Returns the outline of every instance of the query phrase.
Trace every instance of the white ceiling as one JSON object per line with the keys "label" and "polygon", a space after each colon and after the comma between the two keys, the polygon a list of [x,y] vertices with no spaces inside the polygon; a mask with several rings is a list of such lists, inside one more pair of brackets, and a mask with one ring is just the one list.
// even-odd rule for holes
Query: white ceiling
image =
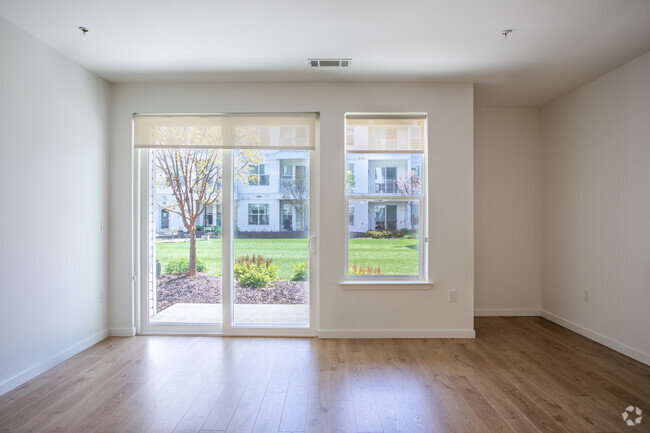
{"label": "white ceiling", "polygon": [[[650,0],[321,0],[0,0],[0,15],[31,33],[75,61],[112,82],[187,81],[471,81],[476,83],[476,104],[484,106],[540,106],[650,50]],[[312,69],[307,66],[307,57],[350,57],[353,63],[349,69]],[[506,40],[500,32],[508,27],[514,30]],[[79,26],[89,27],[89,34],[82,37]]]}

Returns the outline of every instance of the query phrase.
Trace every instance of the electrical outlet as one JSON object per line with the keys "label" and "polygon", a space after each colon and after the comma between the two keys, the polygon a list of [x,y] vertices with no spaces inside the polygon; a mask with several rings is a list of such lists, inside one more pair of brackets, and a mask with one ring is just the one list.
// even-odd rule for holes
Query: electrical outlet
{"label": "electrical outlet", "polygon": [[103,303],[105,302],[106,294],[105,296],[105,291],[101,290],[100,293],[100,303],[104,304]]}
{"label": "electrical outlet", "polygon": [[589,290],[584,290],[584,301],[589,302],[590,297],[590,293]]}
{"label": "electrical outlet", "polygon": [[451,302],[456,302],[457,298],[457,294],[456,290],[449,290],[448,293],[448,301]]}

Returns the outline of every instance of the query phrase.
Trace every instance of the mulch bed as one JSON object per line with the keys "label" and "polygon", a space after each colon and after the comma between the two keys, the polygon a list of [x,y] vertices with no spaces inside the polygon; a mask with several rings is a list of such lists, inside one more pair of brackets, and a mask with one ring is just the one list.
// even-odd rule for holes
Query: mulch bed
{"label": "mulch bed", "polygon": [[[216,304],[221,303],[222,295],[222,281],[221,277],[200,273],[194,277],[189,277],[183,274],[163,274],[158,277],[156,286],[157,292],[157,308],[159,312],[177,303],[195,303]],[[234,304],[307,304],[309,300],[309,293],[308,282],[276,281],[270,287],[255,289],[241,287],[236,283],[234,289]]]}

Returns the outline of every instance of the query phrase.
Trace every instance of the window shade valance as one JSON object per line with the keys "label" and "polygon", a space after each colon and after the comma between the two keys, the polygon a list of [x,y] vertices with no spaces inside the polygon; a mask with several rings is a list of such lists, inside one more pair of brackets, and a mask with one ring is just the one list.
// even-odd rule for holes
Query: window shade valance
{"label": "window shade valance", "polygon": [[191,114],[158,115],[134,114],[134,148],[155,148],[178,147],[236,149],[267,149],[271,148],[282,149],[311,150],[315,149],[315,134],[317,113],[301,113],[245,114]]}
{"label": "window shade valance", "polygon": [[426,114],[416,113],[414,114],[346,114],[346,152],[353,153],[424,153],[426,126]]}

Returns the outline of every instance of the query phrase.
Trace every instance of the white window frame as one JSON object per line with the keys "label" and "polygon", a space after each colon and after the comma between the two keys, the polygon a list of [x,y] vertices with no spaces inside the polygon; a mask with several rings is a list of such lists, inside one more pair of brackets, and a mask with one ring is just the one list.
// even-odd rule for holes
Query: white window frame
{"label": "white window frame", "polygon": [[[348,131],[347,120],[347,114],[364,115],[370,117],[375,115],[379,118],[394,115],[407,117],[411,114],[425,116],[423,136],[425,141],[423,145],[421,172],[421,188],[420,195],[409,196],[393,195],[383,195],[370,192],[358,194],[353,191],[349,191],[344,186],[345,216],[344,262],[342,284],[347,285],[380,283],[414,283],[419,284],[424,283],[423,287],[430,288],[431,284],[428,280],[428,250],[429,246],[428,237],[428,227],[426,214],[428,197],[428,133],[427,128],[428,122],[426,113],[346,113],[344,130],[346,139],[352,134]],[[419,236],[419,270],[418,275],[349,275],[349,244],[350,238],[349,234],[350,226],[349,219],[350,205],[354,201],[379,202],[383,201],[390,202],[404,202],[407,207],[409,202],[414,201],[418,203],[419,213],[419,226],[418,230]],[[344,152],[343,173],[347,173],[347,150],[345,140],[343,141]],[[373,152],[388,154],[392,153],[388,150],[381,152]],[[374,191],[374,184],[370,191]]]}
{"label": "white window frame", "polygon": [[[259,163],[261,164],[252,165],[249,174],[257,176],[257,180],[249,182],[249,186],[270,186],[270,175],[266,173],[266,168],[267,164],[263,163]],[[264,173],[260,173],[260,167],[263,169]],[[262,179],[266,178],[266,183],[263,183]]]}
{"label": "white window frame", "polygon": [[[270,225],[270,213],[269,215],[270,205],[267,203],[248,203],[248,225],[260,226],[263,225]],[[256,205],[258,214],[251,214],[251,207]],[[251,223],[250,216],[257,216],[257,223]],[[261,223],[261,216],[266,216],[266,223]],[[264,209],[264,213],[261,213],[262,209]]]}

